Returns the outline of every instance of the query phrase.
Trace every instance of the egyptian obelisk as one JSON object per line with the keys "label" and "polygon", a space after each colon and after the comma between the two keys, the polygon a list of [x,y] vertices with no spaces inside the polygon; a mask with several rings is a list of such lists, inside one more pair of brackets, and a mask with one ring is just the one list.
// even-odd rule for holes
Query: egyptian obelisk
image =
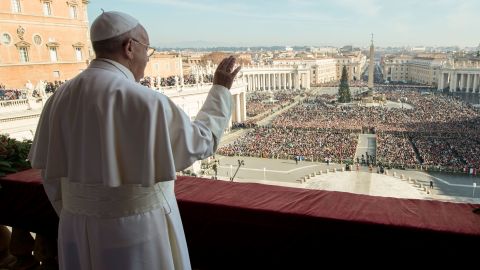
{"label": "egyptian obelisk", "polygon": [[372,37],[371,41],[370,52],[369,69],[368,72],[368,87],[370,91],[373,91],[374,83],[374,69],[375,65],[374,54],[373,33],[372,32]]}

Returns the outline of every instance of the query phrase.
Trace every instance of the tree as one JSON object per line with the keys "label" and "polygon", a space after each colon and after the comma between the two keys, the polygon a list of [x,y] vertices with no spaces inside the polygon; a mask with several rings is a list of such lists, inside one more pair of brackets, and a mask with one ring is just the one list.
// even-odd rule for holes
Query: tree
{"label": "tree", "polygon": [[338,102],[343,103],[347,103],[351,101],[351,95],[348,82],[348,75],[347,70],[345,66],[343,66],[342,73],[340,81],[339,91],[338,93],[339,95]]}

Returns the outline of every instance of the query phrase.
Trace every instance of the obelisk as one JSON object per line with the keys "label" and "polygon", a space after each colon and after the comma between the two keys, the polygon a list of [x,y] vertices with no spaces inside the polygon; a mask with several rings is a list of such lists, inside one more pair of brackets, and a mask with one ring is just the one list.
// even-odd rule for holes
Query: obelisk
{"label": "obelisk", "polygon": [[370,58],[369,62],[368,79],[368,87],[372,92],[374,85],[374,70],[375,66],[374,53],[373,34],[372,32],[372,36],[370,50]]}

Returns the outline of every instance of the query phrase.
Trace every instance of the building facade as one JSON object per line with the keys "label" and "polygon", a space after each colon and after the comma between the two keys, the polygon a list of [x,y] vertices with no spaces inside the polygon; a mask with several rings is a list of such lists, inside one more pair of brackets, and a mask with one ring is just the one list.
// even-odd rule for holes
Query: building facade
{"label": "building facade", "polygon": [[328,57],[324,58],[310,59],[288,58],[283,59],[281,58],[271,60],[274,66],[289,66],[306,67],[309,71],[308,80],[310,85],[314,86],[317,85],[330,82],[333,82],[337,80],[337,60],[333,58]]}
{"label": "building facade", "polygon": [[438,90],[444,91],[447,90],[450,92],[459,92],[480,93],[480,58],[476,57],[472,57],[470,58],[463,58],[451,59],[446,63],[444,67],[440,72],[439,80],[438,85]]}
{"label": "building facade", "polygon": [[385,81],[393,82],[414,83],[432,86],[437,86],[441,71],[447,61],[447,54],[418,54],[416,55],[388,55],[383,57],[381,63]]}
{"label": "building facade", "polygon": [[335,57],[336,61],[336,76],[335,81],[339,81],[341,77],[343,66],[345,66],[347,70],[348,76],[349,81],[354,81],[361,80],[361,76],[365,68],[366,68],[367,58],[365,55],[360,52],[353,52],[346,54],[340,55]]}
{"label": "building facade", "polygon": [[91,44],[89,34],[87,10],[88,0],[1,0],[0,5],[0,82],[8,88],[24,88],[28,81],[34,84],[41,80],[50,82],[67,80],[73,77],[86,68],[92,55]]}
{"label": "building facade", "polygon": [[165,78],[171,76],[176,76],[183,79],[183,67],[182,58],[179,54],[159,53],[154,53],[149,59],[145,71],[145,77],[160,78]]}

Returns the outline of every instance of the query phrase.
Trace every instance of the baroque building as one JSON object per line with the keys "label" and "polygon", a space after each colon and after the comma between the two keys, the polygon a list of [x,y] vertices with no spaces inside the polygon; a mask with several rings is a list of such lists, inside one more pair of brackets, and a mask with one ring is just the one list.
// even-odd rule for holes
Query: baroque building
{"label": "baroque building", "polygon": [[0,83],[9,88],[24,88],[28,81],[34,84],[41,80],[50,82],[67,80],[73,77],[86,68],[92,56],[91,41],[90,43],[87,10],[88,0],[1,0],[0,5]]}

